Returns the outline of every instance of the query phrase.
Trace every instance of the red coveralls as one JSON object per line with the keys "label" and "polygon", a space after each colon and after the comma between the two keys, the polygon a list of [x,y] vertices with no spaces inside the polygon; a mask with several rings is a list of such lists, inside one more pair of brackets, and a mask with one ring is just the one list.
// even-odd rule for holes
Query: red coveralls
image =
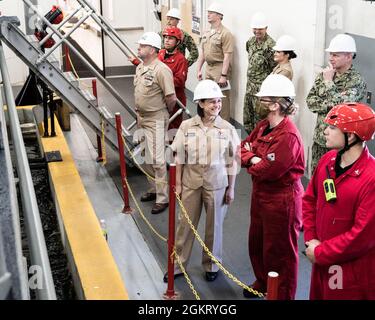
{"label": "red coveralls", "polygon": [[[279,273],[279,284],[278,299],[294,299],[297,285],[298,257],[298,238],[302,223],[302,203],[303,189],[300,179],[304,172],[304,151],[301,136],[290,118],[286,117],[283,121],[269,133],[262,137],[263,132],[269,124],[268,119],[260,121],[248,137],[241,143],[241,158],[242,164],[252,176],[253,186],[250,215],[251,221],[249,232],[249,253],[256,279],[253,288],[266,293],[267,278],[268,272],[275,271]],[[255,155],[263,160],[257,164],[251,165],[249,161]],[[248,151],[243,147],[246,142],[252,145],[252,152]]]}
{"label": "red coveralls", "polygon": [[[177,99],[186,107],[185,83],[187,79],[188,67],[188,62],[184,55],[176,48],[172,55],[167,53],[166,49],[161,49],[158,56],[159,60],[166,64],[172,71],[174,79],[174,83]],[[178,129],[181,123],[183,118],[182,112],[180,115],[171,122],[168,129],[174,128]],[[181,108],[177,104],[173,111],[172,115]]]}
{"label": "red coveralls", "polygon": [[[305,234],[305,241],[316,239],[323,242],[313,250],[317,262],[313,265],[311,282],[310,299],[375,299],[375,165],[375,158],[369,154],[366,147],[360,157],[351,168],[336,179],[334,168],[337,151],[331,151],[325,154],[320,160],[303,198],[303,219]],[[331,203],[326,202],[323,187],[323,181],[327,178],[326,167],[328,166],[331,178],[335,180],[337,198],[335,202]],[[342,289],[337,288],[339,272],[337,267],[342,269]]]}

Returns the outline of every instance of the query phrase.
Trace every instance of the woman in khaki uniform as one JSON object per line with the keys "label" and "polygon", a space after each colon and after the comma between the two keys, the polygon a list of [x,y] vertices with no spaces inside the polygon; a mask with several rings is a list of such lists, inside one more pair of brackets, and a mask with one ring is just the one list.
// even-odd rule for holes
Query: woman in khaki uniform
{"label": "woman in khaki uniform", "polygon": [[[197,86],[194,93],[194,100],[197,104],[198,115],[188,120],[183,121],[177,133],[171,148],[175,153],[176,169],[176,190],[181,196],[182,202],[195,228],[197,228],[203,205],[206,212],[205,243],[214,256],[222,262],[222,242],[223,222],[229,204],[234,200],[234,193],[235,177],[237,173],[237,151],[240,141],[234,127],[228,122],[222,119],[219,114],[221,110],[223,94],[217,83],[211,80],[203,80]],[[184,267],[188,264],[195,236],[187,221],[181,212],[176,238],[176,251]],[[218,273],[218,267],[203,250],[202,262],[205,272],[205,280],[214,282]],[[183,275],[176,265],[175,278]],[[164,281],[167,282],[167,273],[164,277]]]}
{"label": "woman in khaki uniform", "polygon": [[297,56],[295,52],[295,39],[288,35],[284,35],[277,40],[276,44],[272,49],[275,50],[274,57],[274,61],[278,63],[278,64],[273,70],[271,74],[279,74],[283,75],[291,80],[292,80],[293,76],[293,70],[291,65],[290,60],[296,58]]}

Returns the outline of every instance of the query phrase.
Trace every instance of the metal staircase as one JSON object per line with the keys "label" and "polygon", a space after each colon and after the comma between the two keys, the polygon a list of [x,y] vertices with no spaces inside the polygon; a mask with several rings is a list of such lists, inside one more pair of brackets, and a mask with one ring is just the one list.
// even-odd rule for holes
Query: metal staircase
{"label": "metal staircase", "polygon": [[[78,111],[90,126],[100,135],[102,131],[101,124],[103,120],[105,124],[105,136],[106,140],[113,148],[117,149],[117,136],[115,122],[108,112],[104,113],[97,106],[95,97],[87,92],[81,90],[72,80],[72,75],[68,73],[64,74],[59,68],[51,59],[47,59],[50,55],[46,56],[42,59],[43,54],[42,50],[38,47],[40,44],[34,36],[25,36],[18,27],[20,24],[18,17],[0,17],[0,34],[1,40],[5,42],[38,77],[40,78],[74,109]],[[112,93],[126,109],[129,115],[135,119],[136,115],[133,109],[128,106],[119,95]],[[131,135],[128,129],[123,127],[123,135],[130,145],[132,142]],[[103,78],[108,90],[115,91],[115,89]]]}
{"label": "metal staircase", "polygon": [[[136,55],[107,21],[95,9],[92,5],[85,0],[77,0],[77,8],[72,12],[56,27],[42,14],[38,10],[29,0],[22,0],[27,6],[39,16],[41,22],[47,26],[51,32],[40,41],[34,36],[26,36],[19,28],[20,22],[17,17],[0,17],[0,39],[5,42],[10,49],[14,51],[29,68],[75,110],[79,113],[90,126],[98,135],[102,135],[102,121],[104,121],[105,127],[104,135],[108,144],[115,149],[118,149],[117,135],[114,115],[109,112],[105,106],[98,106],[95,98],[91,93],[80,89],[77,81],[71,73],[65,73],[60,70],[59,64],[54,61],[53,54],[60,45],[65,44],[78,56],[95,75],[101,83],[126,110],[129,117],[131,117],[131,124],[127,127],[122,126],[122,133],[128,145],[133,148],[132,130],[136,124],[136,112],[127,104],[116,90],[80,53],[69,41],[68,39],[75,30],[90,17],[96,22],[105,33],[118,47],[127,57],[136,56]],[[60,30],[76,14],[82,15],[68,33],[63,34]],[[50,49],[43,50],[43,46],[54,34],[59,38]],[[179,102],[181,109],[179,113],[185,111],[189,114],[188,110]],[[128,159],[132,161],[130,155],[125,152]],[[169,120],[172,121],[177,115],[177,114]],[[139,153],[135,150],[135,154]]]}

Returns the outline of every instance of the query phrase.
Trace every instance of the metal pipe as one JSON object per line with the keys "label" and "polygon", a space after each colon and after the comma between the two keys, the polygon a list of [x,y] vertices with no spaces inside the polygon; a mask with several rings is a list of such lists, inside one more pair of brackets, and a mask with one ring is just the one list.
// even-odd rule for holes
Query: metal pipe
{"label": "metal pipe", "polygon": [[[69,47],[86,65],[96,76],[121,105],[124,106],[129,113],[133,118],[136,118],[136,114],[134,110],[126,104],[126,103],[120,95],[106,79],[88,62],[70,42],[65,39],[64,41]],[[61,38],[64,36],[57,30],[53,26],[38,10],[29,0],[21,0],[25,3],[28,4],[33,11],[41,18],[54,33]],[[16,27],[15,30],[19,30]]]}
{"label": "metal pipe", "polygon": [[[103,77],[107,78],[106,77],[106,67],[105,50],[105,38],[103,30],[101,32],[101,38],[102,44],[101,48],[102,54],[102,61],[103,73]],[[100,0],[99,5],[100,3],[100,14],[103,15],[103,4],[102,0]]]}
{"label": "metal pipe", "polygon": [[49,106],[50,114],[51,132],[51,137],[55,137],[56,136],[55,127],[55,103],[53,97],[53,91],[51,90],[49,90]]}
{"label": "metal pipe", "polygon": [[124,201],[124,207],[122,211],[123,213],[127,213],[128,214],[132,212],[129,201],[129,195],[128,188],[126,182],[127,177],[126,166],[126,161],[125,157],[123,141],[122,132],[122,128],[121,117],[120,113],[116,113],[115,115],[116,121],[116,125],[118,141],[118,147],[120,160],[120,164],[121,178],[123,191]]}
{"label": "metal pipe", "polygon": [[176,164],[171,164],[169,170],[169,221],[168,244],[168,283],[167,290],[164,295],[165,299],[176,299],[176,294],[174,288],[174,262],[175,258],[173,256],[174,249],[175,243],[175,224],[176,202],[176,194],[175,196],[176,188]]}
{"label": "metal pipe", "polygon": [[[103,154],[103,149],[101,136],[97,134],[97,142],[98,156],[96,160],[98,162],[102,162],[104,161]],[[97,88],[97,84],[96,79],[93,79],[92,82],[92,87],[93,95],[96,99],[97,103],[98,106],[98,99]],[[104,121],[101,118],[101,122]],[[101,123],[101,127],[103,124]]]}
{"label": "metal pipe", "polygon": [[20,179],[20,188],[25,220],[25,225],[29,241],[31,264],[41,267],[42,273],[40,276],[43,280],[42,284],[36,291],[39,299],[50,300],[56,300],[56,295],[44,236],[38,207],[36,199],[34,187],[25,148],[14,98],[13,94],[2,43],[0,41],[0,65],[4,86],[4,92],[8,110],[10,127],[12,135],[16,156],[17,171]]}
{"label": "metal pipe", "polygon": [[[0,254],[0,259],[7,257],[7,264],[8,271],[12,276],[12,283],[11,298],[19,300],[29,300],[29,294],[28,275],[24,263],[21,240],[21,230],[16,185],[9,147],[9,143],[6,123],[3,105],[4,106],[2,94],[3,90],[0,90],[0,135],[2,134],[2,141],[0,141],[0,148],[3,154],[2,165],[7,167],[7,173],[0,174],[3,175],[1,183],[7,189],[8,195],[8,205],[4,202],[4,197],[1,199],[3,208],[0,216],[0,223],[3,230],[3,243],[6,242],[7,246],[3,248],[5,252]],[[0,88],[2,88],[2,83],[1,72],[0,77],[1,84]],[[4,233],[7,228],[8,234]],[[1,219],[2,214],[2,218],[9,217],[5,219]],[[8,230],[12,230],[10,234]],[[0,300],[2,300],[1,295]]]}
{"label": "metal pipe", "polygon": [[267,286],[267,295],[266,299],[269,300],[277,300],[278,298],[279,277],[279,274],[276,272],[270,272],[268,273]]}
{"label": "metal pipe", "polygon": [[43,103],[43,111],[44,133],[44,137],[48,137],[49,136],[49,132],[48,127],[49,129],[48,118],[48,95],[47,86],[43,81],[41,87],[42,85]]}

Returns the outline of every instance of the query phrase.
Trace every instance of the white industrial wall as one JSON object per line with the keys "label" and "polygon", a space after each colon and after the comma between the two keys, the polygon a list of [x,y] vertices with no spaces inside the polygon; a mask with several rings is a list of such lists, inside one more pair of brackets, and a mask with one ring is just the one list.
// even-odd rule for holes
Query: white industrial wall
{"label": "white industrial wall", "polygon": [[346,32],[371,38],[375,38],[375,4],[367,1],[359,0],[341,0],[344,5],[345,3],[344,17],[343,21],[345,33]]}
{"label": "white industrial wall", "polygon": [[[305,99],[316,75],[326,63],[324,49],[327,43],[333,35],[339,32],[346,32],[368,37],[375,38],[375,4],[360,0],[286,0],[282,1],[272,0],[255,1],[237,0],[215,0],[224,6],[225,14],[223,22],[233,33],[235,38],[235,50],[233,60],[232,100],[233,104],[232,117],[242,124],[243,102],[246,84],[247,56],[245,49],[246,42],[252,34],[250,24],[252,15],[257,11],[263,11],[268,15],[270,22],[269,33],[275,40],[283,34],[289,34],[296,38],[298,45],[297,52],[299,58],[292,60],[295,73],[294,81],[297,91],[297,101],[300,106],[300,110],[295,120],[302,134],[305,144],[306,154],[310,154],[315,117],[306,107]],[[104,16],[116,27],[125,29],[132,28],[137,29],[132,31],[122,31],[121,34],[129,45],[136,51],[137,46],[135,42],[144,31],[160,31],[160,24],[155,18],[152,12],[154,5],[152,0],[105,0],[103,4]],[[14,54],[6,50],[7,58],[11,69],[17,69],[17,72],[11,72],[12,82],[16,84],[22,83],[27,75],[27,70]],[[125,57],[106,39],[105,61],[107,66],[119,66],[130,65]],[[21,0],[2,0],[0,4],[0,9],[3,15],[18,15],[23,23],[24,15],[23,4]],[[87,51],[95,59],[95,55],[100,58],[101,37],[92,37],[81,40],[81,44],[87,47]],[[196,64],[189,69],[187,88],[193,91],[196,84]],[[38,0],[43,12],[47,10],[59,0]],[[214,0],[206,0],[202,2],[206,9]],[[97,58],[98,65],[102,62]]]}
{"label": "white industrial wall", "polygon": [[[146,20],[147,5],[145,0],[130,1],[118,0],[110,0],[104,2],[106,3],[103,8],[103,15],[110,21],[112,26],[120,30],[118,31],[120,35],[132,49],[136,51],[137,47],[136,42],[143,33]],[[130,65],[124,54],[117,48],[109,38],[105,38],[105,62],[107,67]]]}
{"label": "white industrial wall", "polygon": [[[225,12],[223,24],[231,30],[235,39],[235,49],[233,59],[233,74],[231,99],[232,103],[232,117],[241,124],[243,117],[243,102],[246,86],[246,77],[248,62],[248,57],[245,47],[246,41],[253,35],[250,26],[252,14],[260,10],[267,15],[270,22],[268,33],[275,39],[284,34],[289,34],[296,38],[298,44],[297,49],[298,58],[292,61],[294,72],[294,82],[297,92],[297,99],[300,109],[295,119],[305,142],[305,149],[306,155],[310,154],[309,148],[311,144],[312,136],[316,118],[307,108],[304,101],[315,77],[317,66],[323,65],[323,55],[325,32],[325,0],[290,0],[278,1],[274,0],[252,1],[235,0],[231,1],[219,0],[206,0],[206,7],[213,2],[219,2],[223,5]],[[196,68],[190,71],[187,87],[191,90],[196,86]]]}

